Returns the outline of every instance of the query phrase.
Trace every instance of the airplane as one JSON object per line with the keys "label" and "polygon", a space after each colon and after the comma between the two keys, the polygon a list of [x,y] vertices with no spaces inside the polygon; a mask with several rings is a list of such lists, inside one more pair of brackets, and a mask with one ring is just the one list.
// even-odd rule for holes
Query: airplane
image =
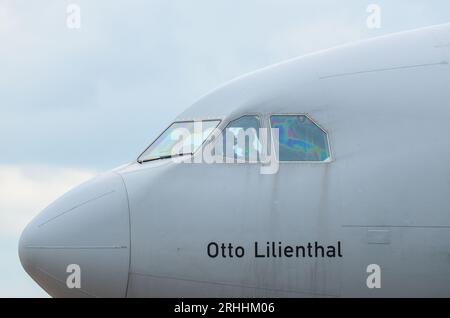
{"label": "airplane", "polygon": [[[66,193],[37,215],[23,231],[19,244],[19,256],[24,269],[52,297],[412,297],[450,297],[450,138],[450,23],[350,43],[276,64],[239,77],[205,95],[177,117],[135,161],[104,173]],[[253,161],[233,140],[224,153],[214,146],[215,158],[226,157],[229,161],[209,163],[202,159],[204,149],[224,141],[217,132],[253,130],[253,142],[246,135],[248,147],[258,151]],[[195,133],[195,137],[187,141],[192,151],[173,153],[174,132],[181,130]],[[267,143],[257,140],[266,131]]]}

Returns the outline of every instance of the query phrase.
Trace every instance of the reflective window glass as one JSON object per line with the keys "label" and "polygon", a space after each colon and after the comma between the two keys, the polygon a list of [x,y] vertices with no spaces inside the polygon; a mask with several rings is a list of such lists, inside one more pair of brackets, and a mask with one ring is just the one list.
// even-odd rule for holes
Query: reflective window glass
{"label": "reflective window glass", "polygon": [[255,161],[259,160],[260,145],[259,138],[259,133],[260,123],[257,116],[247,115],[230,122],[223,133],[223,152],[225,157],[235,159],[241,161]]}
{"label": "reflective window glass", "polygon": [[330,157],[327,133],[309,118],[305,115],[272,115],[271,120],[271,128],[278,128],[279,132],[279,161],[327,161]]}

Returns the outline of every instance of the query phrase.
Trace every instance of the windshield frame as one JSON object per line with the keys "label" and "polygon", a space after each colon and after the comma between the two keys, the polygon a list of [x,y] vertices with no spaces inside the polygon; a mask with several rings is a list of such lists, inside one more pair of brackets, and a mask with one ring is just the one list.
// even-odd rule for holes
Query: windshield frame
{"label": "windshield frame", "polygon": [[[146,162],[162,159],[165,159],[173,157],[171,156],[165,156],[152,159],[142,160],[141,159],[141,158],[154,143],[171,127],[175,124],[180,123],[184,123],[207,122],[216,121],[218,122],[215,128],[213,129],[218,129],[221,123],[222,123],[222,119],[216,119],[210,118],[212,119],[203,119],[181,120],[176,120],[172,122],[153,140],[148,147],[145,148],[143,152],[140,153],[136,160],[137,163],[142,164]],[[203,145],[209,138],[213,132],[212,130],[211,133],[207,135],[197,149],[195,149],[193,153],[189,153],[181,154],[179,155],[193,155],[199,150],[203,147]]]}

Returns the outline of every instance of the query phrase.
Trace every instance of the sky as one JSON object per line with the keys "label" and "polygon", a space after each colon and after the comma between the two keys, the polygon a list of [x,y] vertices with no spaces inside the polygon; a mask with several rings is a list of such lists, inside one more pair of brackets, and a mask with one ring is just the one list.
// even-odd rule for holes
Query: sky
{"label": "sky", "polygon": [[[99,173],[136,159],[140,153],[176,116],[202,95],[237,76],[280,61],[346,43],[399,31],[450,22],[450,2],[446,0],[386,0],[382,1],[350,0],[343,1],[321,0],[121,0],[60,0],[0,0],[0,297],[48,297],[23,271],[17,253],[17,246],[21,231],[32,217],[69,189]],[[368,28],[369,4],[377,4],[380,9],[380,28]],[[73,23],[72,3],[79,9],[79,29]]]}

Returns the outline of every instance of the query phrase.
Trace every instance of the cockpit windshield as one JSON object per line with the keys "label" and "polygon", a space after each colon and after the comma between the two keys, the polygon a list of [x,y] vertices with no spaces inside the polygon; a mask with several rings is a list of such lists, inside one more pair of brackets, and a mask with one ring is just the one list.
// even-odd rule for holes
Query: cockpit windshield
{"label": "cockpit windshield", "polygon": [[220,120],[205,120],[201,121],[192,121],[174,122],[142,153],[138,159],[139,163],[160,159],[170,158],[175,156],[192,155],[203,143],[217,126],[220,122]]}

